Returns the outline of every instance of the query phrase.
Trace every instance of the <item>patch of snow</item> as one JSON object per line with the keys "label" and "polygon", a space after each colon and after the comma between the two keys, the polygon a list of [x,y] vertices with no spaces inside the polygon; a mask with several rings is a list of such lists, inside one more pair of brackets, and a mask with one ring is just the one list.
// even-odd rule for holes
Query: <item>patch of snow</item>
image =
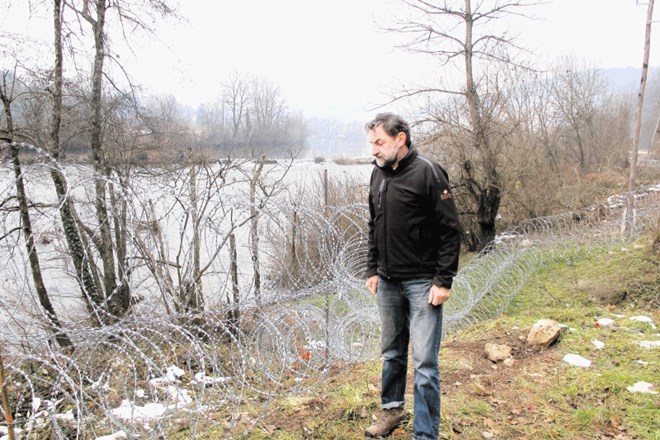
{"label": "patch of snow", "polygon": [[[2,437],[0,437],[0,440],[9,440],[8,430],[9,429],[3,426],[0,426],[0,435],[2,435]],[[17,436],[22,433],[23,429],[16,427],[14,430],[14,432]],[[16,438],[21,438],[19,437],[18,437]]]}
{"label": "patch of snow", "polygon": [[104,381],[105,376],[105,372],[94,382],[91,384],[91,388],[94,389],[99,389],[99,388],[105,391],[109,391],[110,387],[107,381]]}
{"label": "patch of snow", "polygon": [[506,231],[501,234],[497,235],[496,236],[494,240],[493,240],[495,244],[499,244],[505,241],[513,240],[521,237],[521,234],[517,232],[511,231]]}
{"label": "patch of snow", "polygon": [[123,430],[121,430],[117,432],[112,434],[100,437],[98,437],[94,440],[113,440],[126,439],[128,438],[126,434]]}
{"label": "patch of snow", "polygon": [[167,368],[165,376],[163,377],[151,379],[149,382],[152,386],[156,386],[167,385],[172,384],[178,382],[179,378],[185,374],[185,370],[173,365]]}
{"label": "patch of snow", "polygon": [[653,329],[657,328],[656,327],[653,321],[653,319],[647,316],[634,316],[629,318],[631,320],[650,324]]}
{"label": "patch of snow", "polygon": [[596,349],[600,349],[604,348],[605,344],[603,342],[596,339],[595,338],[592,342]]}
{"label": "patch of snow", "polygon": [[322,350],[326,347],[326,343],[323,341],[316,340],[312,340],[303,348],[305,348],[309,350]]}
{"label": "patch of snow", "polygon": [[587,368],[591,366],[591,361],[579,355],[573,354],[568,354],[564,356],[563,360],[571,365],[584,368]]}
{"label": "patch of snow", "polygon": [[62,402],[62,399],[57,399],[59,400],[50,400],[46,401],[46,406],[47,410],[52,411],[54,411],[57,405]]}
{"label": "patch of snow", "polygon": [[168,367],[167,372],[167,377],[173,380],[175,380],[181,377],[185,374],[184,370],[178,367],[173,365],[173,366]]}
{"label": "patch of snow", "polygon": [[55,414],[55,416],[54,417],[60,420],[71,421],[75,421],[75,418],[73,414],[73,410],[71,409],[66,412],[67,413],[61,414]]}
{"label": "patch of snow", "polygon": [[36,397],[34,397],[31,407],[32,407],[32,411],[33,413],[37,412],[37,411],[41,405],[42,401],[40,398]]}
{"label": "patch of snow", "polygon": [[165,405],[157,403],[148,403],[143,406],[136,406],[125,398],[120,406],[110,411],[113,415],[126,420],[138,419],[143,420],[156,419],[162,417],[168,409]]}
{"label": "patch of snow", "polygon": [[178,388],[174,386],[167,386],[166,390],[168,394],[174,401],[176,406],[181,405],[185,406],[192,402],[192,398],[189,395],[187,390]]}
{"label": "patch of snow", "polygon": [[641,381],[639,381],[632,386],[626,387],[629,392],[637,393],[654,394],[658,394],[658,392],[653,390],[654,386],[653,384],[647,382]]}
{"label": "patch of snow", "polygon": [[206,376],[204,372],[199,372],[195,374],[195,381],[207,385],[211,385],[217,383],[223,383],[231,381],[231,377],[216,377]]}
{"label": "patch of snow", "polygon": [[660,340],[658,341],[638,341],[637,344],[641,346],[643,348],[656,348],[660,347]]}

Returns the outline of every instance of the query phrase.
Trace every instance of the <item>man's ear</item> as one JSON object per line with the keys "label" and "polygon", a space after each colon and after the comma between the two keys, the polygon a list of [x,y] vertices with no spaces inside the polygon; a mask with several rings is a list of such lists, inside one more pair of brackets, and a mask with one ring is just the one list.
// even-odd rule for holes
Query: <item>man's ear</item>
{"label": "man's ear", "polygon": [[397,135],[397,141],[401,142],[400,143],[400,145],[405,145],[406,143],[406,134],[403,132],[399,132]]}

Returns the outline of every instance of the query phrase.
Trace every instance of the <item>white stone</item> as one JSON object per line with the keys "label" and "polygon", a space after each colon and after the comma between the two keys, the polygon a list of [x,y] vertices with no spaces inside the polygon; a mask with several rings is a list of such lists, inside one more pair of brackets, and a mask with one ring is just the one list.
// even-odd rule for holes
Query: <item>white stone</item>
{"label": "white stone", "polygon": [[599,327],[604,328],[608,328],[610,329],[614,327],[615,321],[609,318],[601,318],[596,321]]}

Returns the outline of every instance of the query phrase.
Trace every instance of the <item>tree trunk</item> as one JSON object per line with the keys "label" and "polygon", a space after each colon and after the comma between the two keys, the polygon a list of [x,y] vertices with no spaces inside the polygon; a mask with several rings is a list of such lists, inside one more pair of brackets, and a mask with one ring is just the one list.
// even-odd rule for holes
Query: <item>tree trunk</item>
{"label": "tree trunk", "polygon": [[251,255],[253,264],[254,276],[254,290],[255,298],[258,308],[261,304],[261,289],[259,255],[258,256],[259,244],[258,228],[259,220],[259,213],[256,204],[256,188],[265,160],[265,155],[262,155],[255,169],[250,185],[251,225]]}
{"label": "tree trunk", "polygon": [[478,240],[480,244],[479,248],[482,248],[490,243],[495,239],[496,233],[496,227],[495,222],[501,199],[500,191],[498,187],[494,185],[490,185],[486,190],[481,193],[477,214],[477,218],[479,226],[479,235]]}
{"label": "tree trunk", "polygon": [[73,344],[62,328],[61,324],[57,316],[44,283],[40,267],[40,263],[34,240],[27,200],[19,157],[19,149],[13,143],[11,147],[12,162],[14,170],[17,195],[23,232],[35,289],[41,306],[45,312],[48,322],[49,330],[55,335],[55,339],[61,347],[70,349],[74,348]]}
{"label": "tree trunk", "polygon": [[204,304],[204,300],[202,290],[201,263],[201,241],[198,208],[197,181],[197,169],[194,163],[191,162],[189,190],[190,191],[191,217],[193,228],[192,285],[192,295],[188,301],[188,307],[193,310],[198,310],[203,308]]}
{"label": "tree trunk", "polygon": [[103,282],[105,294],[108,304],[108,313],[116,318],[124,315],[127,310],[122,307],[121,300],[116,292],[117,287],[115,267],[114,249],[107,206],[106,193],[106,180],[101,176],[107,176],[108,172],[104,155],[102,133],[102,113],[103,67],[105,56],[105,28],[106,0],[95,0],[96,14],[94,18],[87,16],[92,26],[94,34],[95,53],[92,77],[92,91],[91,104],[92,108],[91,123],[91,138],[90,143],[96,176],[95,184],[96,200],[95,206],[100,236],[99,252],[103,263],[103,271],[104,277]]}
{"label": "tree trunk", "polygon": [[495,156],[490,153],[491,145],[487,134],[488,132],[481,113],[481,104],[474,80],[473,67],[473,21],[471,7],[471,0],[465,0],[466,29],[465,46],[466,97],[470,115],[470,121],[475,151],[479,152],[482,158],[485,171],[485,185],[476,185],[475,175],[476,171],[471,165],[465,170],[469,173],[468,178],[472,180],[471,193],[477,206],[477,221],[479,225],[479,230],[477,236],[477,242],[481,249],[495,238],[496,229],[495,222],[501,199],[500,180]]}
{"label": "tree trunk", "polygon": [[[89,263],[89,259],[85,251],[76,219],[75,208],[68,197],[68,187],[65,176],[58,167],[54,165],[50,172],[58,198],[59,211],[68,248],[75,267],[78,281],[90,316],[94,317],[98,326],[102,323],[98,315],[98,309],[103,303],[103,298],[100,293]],[[54,20],[54,35],[55,63],[53,73],[52,102],[53,106],[50,135],[50,154],[57,161],[60,157],[60,133],[62,109],[63,65],[62,42],[62,0],[54,0],[53,16]]]}
{"label": "tree trunk", "polygon": [[626,200],[626,214],[624,220],[624,229],[627,233],[632,234],[634,227],[634,198],[632,193],[635,189],[636,183],[636,175],[638,154],[642,115],[645,89],[648,72],[648,66],[650,51],[652,22],[653,16],[654,0],[649,0],[647,11],[646,26],[642,72],[636,110],[636,116],[631,155],[630,170],[628,190],[628,194]]}
{"label": "tree trunk", "polygon": [[238,280],[237,255],[236,241],[235,234],[232,232],[229,237],[230,263],[230,269],[232,289],[232,297],[228,299],[228,303],[229,309],[227,317],[230,331],[234,336],[237,336],[240,329],[240,300]]}
{"label": "tree trunk", "polygon": [[35,245],[28,205],[19,155],[19,147],[11,141],[13,134],[13,119],[11,109],[12,98],[6,92],[7,88],[4,82],[5,74],[0,94],[6,119],[6,129],[10,142],[10,149],[15,179],[15,183],[21,223],[34,285],[40,304],[46,315],[49,330],[54,336],[58,344],[63,348],[74,349],[73,344],[62,328],[49,296],[43,280],[38,254]]}
{"label": "tree trunk", "polygon": [[[117,260],[119,280],[119,284],[117,289],[118,301],[122,310],[126,311],[130,310],[132,299],[132,293],[130,287],[130,272],[128,267],[127,244],[127,204],[123,197],[118,198],[114,187],[110,187],[110,191],[111,205],[114,213],[113,218],[114,223],[115,239],[117,251]],[[121,176],[118,177],[122,189],[126,188],[127,184]]]}

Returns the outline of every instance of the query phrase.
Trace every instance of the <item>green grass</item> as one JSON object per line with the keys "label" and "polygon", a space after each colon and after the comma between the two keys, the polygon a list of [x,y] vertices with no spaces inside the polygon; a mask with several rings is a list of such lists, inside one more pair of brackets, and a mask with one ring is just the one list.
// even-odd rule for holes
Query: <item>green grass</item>
{"label": "green grass", "polygon": [[[440,357],[442,373],[442,432],[452,440],[482,440],[485,432],[491,432],[498,439],[534,440],[539,439],[582,440],[613,438],[643,440],[660,440],[660,395],[633,393],[626,389],[639,381],[651,382],[660,388],[660,349],[643,349],[638,341],[658,339],[658,330],[645,323],[629,320],[634,315],[650,316],[660,326],[657,295],[660,290],[660,256],[651,251],[649,237],[632,243],[586,248],[556,258],[552,250],[546,255],[537,255],[543,262],[529,278],[501,317],[481,322],[445,337]],[[379,410],[380,360],[342,367],[305,394],[278,398],[269,414],[256,414],[246,405],[247,418],[259,418],[258,422],[233,438],[286,440],[293,439],[362,439],[364,430]],[[542,318],[553,319],[566,327],[557,343],[541,350],[529,349],[523,339],[535,321]],[[203,427],[199,423],[195,434],[198,439],[225,438],[229,431],[223,426],[231,415],[228,411],[210,415]],[[495,365],[484,358],[483,348],[486,342],[514,345],[513,366]],[[590,368],[574,367],[562,361],[564,354],[580,354],[593,362]],[[412,417],[393,433],[392,439],[411,438]],[[593,324],[602,316],[616,320],[615,330],[600,328]],[[331,296],[329,303],[333,313],[341,313],[345,304]],[[314,297],[308,302],[320,308],[325,307],[325,298]],[[409,383],[406,397],[408,411],[412,412],[412,389]],[[191,438],[184,426],[172,439]],[[594,345],[594,339],[606,344],[599,350]]]}

